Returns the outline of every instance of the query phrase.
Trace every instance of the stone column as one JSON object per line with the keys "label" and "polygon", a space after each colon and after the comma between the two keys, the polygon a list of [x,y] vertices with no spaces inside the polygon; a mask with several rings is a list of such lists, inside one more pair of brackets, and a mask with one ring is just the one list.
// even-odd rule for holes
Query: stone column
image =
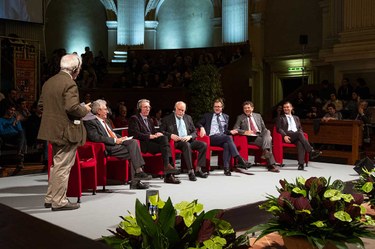
{"label": "stone column", "polygon": [[147,49],[156,49],[157,46],[156,41],[157,30],[156,30],[159,23],[158,21],[145,21],[145,37],[144,48]]}

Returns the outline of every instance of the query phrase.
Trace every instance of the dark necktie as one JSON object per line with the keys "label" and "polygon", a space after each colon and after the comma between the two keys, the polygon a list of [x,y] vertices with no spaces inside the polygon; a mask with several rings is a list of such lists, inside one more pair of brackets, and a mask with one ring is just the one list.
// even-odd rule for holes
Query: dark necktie
{"label": "dark necktie", "polygon": [[221,121],[219,117],[220,117],[220,114],[216,114],[217,123],[218,123],[219,132],[222,134],[224,133],[223,127],[221,123]]}
{"label": "dark necktie", "polygon": [[147,118],[143,118],[143,120],[148,131],[150,131],[150,130]]}

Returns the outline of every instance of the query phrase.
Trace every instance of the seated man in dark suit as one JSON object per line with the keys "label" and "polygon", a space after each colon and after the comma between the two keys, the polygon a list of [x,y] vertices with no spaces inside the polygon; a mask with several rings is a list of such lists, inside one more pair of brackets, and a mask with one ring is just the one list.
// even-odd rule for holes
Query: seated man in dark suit
{"label": "seated man in dark suit", "polygon": [[[22,127],[21,123],[22,115],[20,114],[16,114],[16,108],[13,104],[9,103],[5,105],[5,112],[0,118],[0,143],[13,145],[17,150],[17,165],[16,167],[20,169],[23,168],[24,154],[26,150],[27,146],[26,142],[25,133]],[[1,144],[0,145],[1,150]]]}
{"label": "seated man in dark suit", "polygon": [[142,99],[138,101],[137,106],[138,114],[133,115],[129,120],[129,124],[128,131],[129,135],[140,141],[141,151],[146,154],[147,152],[152,154],[161,153],[162,155],[164,167],[164,172],[166,175],[164,179],[165,183],[179,184],[181,181],[172,174],[178,172],[172,164],[171,151],[168,138],[162,133],[157,131],[155,128],[152,120],[149,116],[150,110],[151,110],[150,101],[146,99]]}
{"label": "seated man in dark suit", "polygon": [[132,179],[130,187],[132,189],[146,189],[150,186],[141,182],[140,180],[150,180],[152,177],[143,172],[142,167],[145,163],[141,155],[139,147],[136,141],[132,139],[127,139],[127,137],[122,137],[119,135],[114,133],[112,129],[106,122],[108,110],[106,101],[99,99],[92,103],[92,112],[96,118],[89,120],[83,122],[85,126],[87,131],[87,136],[90,141],[104,143],[108,155],[114,156],[119,158],[130,159],[132,167]]}
{"label": "seated man in dark suit", "polygon": [[223,156],[224,170],[224,174],[229,177],[231,174],[229,167],[231,157],[234,157],[238,162],[237,167],[244,168],[248,168],[250,164],[240,156],[231,136],[237,134],[237,130],[228,130],[229,115],[222,113],[222,109],[224,108],[224,104],[222,99],[215,99],[213,108],[214,112],[205,113],[202,118],[197,124],[200,129],[200,136],[202,137],[207,134],[210,138],[210,144],[214,146],[218,146],[224,148]]}
{"label": "seated man in dark suit", "polygon": [[263,156],[267,161],[267,166],[269,171],[278,173],[280,171],[275,167],[276,163],[274,157],[272,153],[272,139],[270,131],[266,127],[261,115],[257,113],[253,113],[254,108],[254,104],[250,101],[245,101],[242,106],[243,106],[243,111],[244,113],[238,116],[235,124],[233,129],[238,131],[238,134],[247,136],[248,143],[257,145],[263,149]]}
{"label": "seated man in dark suit", "polygon": [[[206,158],[205,158],[207,147],[206,143],[201,141],[195,140],[197,136],[195,127],[192,119],[190,115],[185,114],[186,109],[186,105],[183,101],[178,101],[175,105],[175,111],[167,116],[163,118],[162,123],[160,128],[161,132],[169,138],[173,140],[176,148],[181,150],[183,158],[188,168],[189,180],[196,181],[196,176],[203,178],[207,178],[207,175],[202,172],[201,168],[206,166]],[[198,163],[197,168],[195,174],[194,172],[192,160],[192,150],[196,150],[199,152],[198,157]]]}
{"label": "seated man in dark suit", "polygon": [[277,122],[277,131],[282,135],[284,143],[291,143],[296,144],[297,148],[298,158],[298,170],[304,170],[304,157],[306,151],[310,153],[310,159],[317,158],[322,153],[319,151],[314,149],[306,139],[303,132],[300,121],[298,117],[292,114],[293,107],[290,102],[285,102],[283,105],[284,114],[280,116]]}

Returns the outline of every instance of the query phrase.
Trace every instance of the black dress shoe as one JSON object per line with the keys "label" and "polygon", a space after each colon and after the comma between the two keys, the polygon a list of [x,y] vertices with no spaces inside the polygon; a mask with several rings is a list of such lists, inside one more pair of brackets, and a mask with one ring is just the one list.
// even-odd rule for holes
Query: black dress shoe
{"label": "black dress shoe", "polygon": [[142,171],[143,172],[135,173],[134,175],[134,179],[143,180],[151,180],[152,178],[152,176],[147,174],[146,173]]}
{"label": "black dress shoe", "polygon": [[191,181],[196,181],[197,179],[194,173],[193,174],[192,172],[188,174],[190,182]]}
{"label": "black dress shoe", "polygon": [[280,172],[278,168],[274,165],[270,165],[266,168],[268,168],[268,171],[276,173],[279,173]]}
{"label": "black dress shoe", "polygon": [[224,175],[229,176],[231,176],[231,172],[229,168],[224,168]]}
{"label": "black dress shoe", "polygon": [[164,178],[164,182],[167,183],[175,184],[179,184],[181,183],[179,179],[174,177],[171,173],[170,175],[169,175]]}
{"label": "black dress shoe", "polygon": [[208,174],[204,173],[200,170],[195,172],[195,176],[202,178],[207,178],[208,176]]}
{"label": "black dress shoe", "polygon": [[322,154],[322,152],[318,150],[312,150],[310,153],[310,160],[312,160],[318,157]]}
{"label": "black dress shoe", "polygon": [[44,203],[44,207],[47,208],[52,208],[52,204],[50,203]]}
{"label": "black dress shoe", "polygon": [[179,170],[174,167],[170,164],[167,165],[169,166],[164,167],[164,173],[166,174],[170,174],[179,173]]}
{"label": "black dress shoe", "polygon": [[143,183],[140,181],[136,181],[135,183],[131,183],[130,188],[131,189],[148,189],[149,187],[149,185],[145,183]]}
{"label": "black dress shoe", "polygon": [[64,206],[56,208],[52,207],[52,211],[63,211],[74,210],[80,208],[80,204],[78,203],[73,203],[69,202]]}
{"label": "black dress shoe", "polygon": [[298,170],[304,170],[304,164],[298,164]]}

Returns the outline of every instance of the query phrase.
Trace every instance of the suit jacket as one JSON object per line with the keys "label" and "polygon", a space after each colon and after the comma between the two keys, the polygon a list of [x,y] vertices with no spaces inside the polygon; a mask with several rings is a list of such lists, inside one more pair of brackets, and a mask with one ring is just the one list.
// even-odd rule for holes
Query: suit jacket
{"label": "suit jacket", "polygon": [[[288,123],[287,118],[285,114],[284,114],[280,116],[277,122],[277,128],[278,132],[284,137],[287,136],[288,128]],[[293,115],[294,120],[296,124],[297,132],[303,132],[300,120],[298,116]]]}
{"label": "suit jacket", "polygon": [[[211,125],[212,119],[215,113],[211,112],[212,113],[206,113],[202,116],[201,120],[197,123],[197,127],[202,128],[200,127],[204,127],[207,135],[209,136],[210,135]],[[228,134],[229,135],[230,133],[228,129],[229,117],[227,114],[223,113],[222,114],[223,116],[225,121],[225,125],[223,126],[224,132],[224,134]]]}
{"label": "suit jacket", "polygon": [[[161,132],[165,135],[170,139],[172,134],[178,135],[178,130],[176,122],[175,114],[173,113],[172,113],[162,119],[162,123],[160,127]],[[183,117],[187,131],[187,135],[192,136],[192,139],[189,141],[193,141],[197,136],[196,129],[193,122],[192,117],[186,114]]]}
{"label": "suit jacket", "polygon": [[47,80],[43,86],[41,95],[39,100],[39,104],[43,109],[43,113],[38,135],[38,139],[50,141],[52,143],[63,145],[73,143],[67,139],[67,135],[72,136],[76,139],[78,144],[81,145],[85,143],[86,137],[86,131],[82,122],[79,124],[74,124],[74,120],[79,120],[85,116],[89,111],[84,106],[80,105],[79,94],[77,86],[75,82],[68,73],[60,72],[48,80]]}
{"label": "suit jacket", "polygon": [[[104,143],[107,151],[110,152],[112,147],[116,145],[115,140],[114,138],[108,136],[107,132],[104,128],[103,126],[97,118],[83,122],[86,128],[87,132],[87,137],[90,141]],[[117,137],[121,137],[119,135],[115,133]],[[111,126],[109,128],[112,130]]]}
{"label": "suit jacket", "polygon": [[129,120],[129,125],[128,130],[129,136],[133,136],[134,138],[139,140],[142,141],[146,141],[150,140],[150,134],[155,134],[157,131],[154,126],[153,121],[150,117],[147,117],[148,126],[150,130],[150,132],[148,129],[141,115],[139,113],[137,114],[132,116]]}
{"label": "suit jacket", "polygon": [[[247,115],[246,114],[242,114],[238,116],[237,117],[236,122],[233,128],[234,129],[238,130],[239,134],[243,135],[245,131],[251,130],[250,129],[249,124],[247,119]],[[257,127],[258,128],[260,133],[262,133],[267,129],[263,120],[260,114],[256,113],[252,113],[254,119]]]}

